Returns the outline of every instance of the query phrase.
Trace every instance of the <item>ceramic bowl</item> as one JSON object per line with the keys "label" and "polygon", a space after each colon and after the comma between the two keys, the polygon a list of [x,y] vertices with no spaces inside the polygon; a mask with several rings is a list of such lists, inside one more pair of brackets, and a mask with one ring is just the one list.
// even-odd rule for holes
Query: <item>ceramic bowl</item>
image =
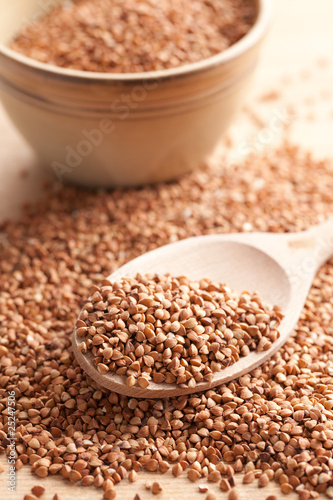
{"label": "ceramic bowl", "polygon": [[9,41],[28,24],[36,21],[62,0],[0,0],[0,97],[13,123],[36,152],[46,168],[52,168],[58,180],[90,187],[134,186],[171,180],[201,165],[213,151],[244,99],[257,63],[261,43],[269,23],[269,0],[253,0],[257,10],[256,22],[246,36],[225,51],[204,60],[172,69],[148,73],[120,74],[94,73],[61,68],[35,61],[8,48]]}

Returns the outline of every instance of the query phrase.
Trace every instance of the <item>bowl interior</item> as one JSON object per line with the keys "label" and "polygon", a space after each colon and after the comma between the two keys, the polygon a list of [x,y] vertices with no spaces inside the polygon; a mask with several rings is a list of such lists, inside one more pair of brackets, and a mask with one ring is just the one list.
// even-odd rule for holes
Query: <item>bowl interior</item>
{"label": "bowl interior", "polygon": [[11,50],[8,46],[11,40],[17,35],[23,31],[30,25],[36,23],[55,8],[68,0],[11,0],[9,7],[8,0],[0,0],[0,10],[2,14],[0,18],[0,51],[19,62],[39,69],[43,69],[53,73],[61,74],[69,76],[88,77],[119,80],[119,78],[127,80],[151,77],[157,76],[162,78],[174,76],[203,70],[209,67],[218,65],[233,59],[238,56],[257,43],[258,43],[265,33],[270,19],[270,0],[252,0],[256,8],[257,15],[254,25],[247,34],[236,43],[224,51],[220,53],[195,63],[184,64],[178,67],[169,69],[142,73],[124,73],[120,74],[112,73],[103,73],[74,70],[67,68],[61,68],[36,61]]}

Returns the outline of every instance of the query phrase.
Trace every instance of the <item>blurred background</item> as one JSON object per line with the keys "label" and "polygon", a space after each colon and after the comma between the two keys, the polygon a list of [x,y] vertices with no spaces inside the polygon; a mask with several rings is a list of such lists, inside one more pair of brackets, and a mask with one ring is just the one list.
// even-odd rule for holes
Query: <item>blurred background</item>
{"label": "blurred background", "polygon": [[[211,160],[222,168],[232,168],[233,162],[239,162],[248,154],[272,147],[286,137],[294,143],[303,145],[319,158],[333,157],[333,32],[332,28],[333,4],[331,0],[320,0],[316,2],[304,2],[304,0],[272,0],[273,12],[272,24],[264,45],[259,67],[249,97],[228,133],[221,141],[221,145]],[[0,103],[0,166],[1,170],[0,195],[0,219],[18,214],[22,201],[33,200],[42,195],[45,180],[55,181],[50,170],[39,166],[33,153],[16,131],[5,114]]]}

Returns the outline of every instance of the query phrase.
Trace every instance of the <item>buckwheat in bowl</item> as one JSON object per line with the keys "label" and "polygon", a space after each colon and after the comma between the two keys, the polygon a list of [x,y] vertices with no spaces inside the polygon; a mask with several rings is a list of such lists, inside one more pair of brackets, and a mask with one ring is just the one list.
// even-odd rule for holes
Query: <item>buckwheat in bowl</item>
{"label": "buckwheat in bowl", "polygon": [[0,0],[0,96],[11,119],[36,152],[45,166],[51,167],[59,180],[91,187],[131,186],[171,180],[199,166],[211,154],[244,98],[256,66],[261,42],[267,29],[269,0],[54,0],[50,1],[34,0]]}

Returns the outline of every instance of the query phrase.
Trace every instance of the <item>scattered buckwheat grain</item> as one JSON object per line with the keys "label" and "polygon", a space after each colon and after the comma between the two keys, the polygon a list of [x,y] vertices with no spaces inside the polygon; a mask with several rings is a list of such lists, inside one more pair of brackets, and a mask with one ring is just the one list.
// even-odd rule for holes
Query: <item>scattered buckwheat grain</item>
{"label": "scattered buckwheat grain", "polygon": [[228,500],[239,500],[239,495],[237,490],[234,489],[230,491],[228,495]]}
{"label": "scattered buckwheat grain", "polygon": [[150,481],[146,481],[145,484],[145,489],[149,491],[151,490],[152,483]]}
{"label": "scattered buckwheat grain", "polygon": [[208,486],[204,485],[199,485],[198,487],[198,491],[201,493],[205,493],[208,492]]}
{"label": "scattered buckwheat grain", "polygon": [[0,229],[6,236],[6,243],[0,242],[0,346],[4,347],[0,361],[0,453],[8,449],[8,392],[16,391],[16,446],[18,467],[28,463],[33,472],[61,476],[65,482],[78,478],[77,484],[92,485],[110,492],[109,486],[127,479],[131,470],[138,471],[167,462],[176,473],[193,469],[203,479],[216,469],[221,474],[224,490],[229,491],[234,480],[232,464],[242,462],[245,474],[252,471],[256,480],[263,473],[278,484],[289,484],[293,491],[332,495],[333,447],[333,270],[332,261],[323,266],[314,281],[298,325],[283,348],[259,368],[246,375],[212,390],[168,399],[144,400],[117,395],[97,386],[81,369],[74,358],[71,346],[71,335],[82,304],[110,273],[129,260],[158,246],[190,236],[248,230],[249,224],[256,231],[288,232],[304,229],[333,214],[333,170],[331,162],[314,160],[310,155],[287,144],[277,150],[253,156],[233,168],[231,175],[220,166],[203,168],[173,183],[140,189],[91,192],[64,186],[49,192],[45,200],[26,208],[20,220],[4,222]]}
{"label": "scattered buckwheat grain", "polygon": [[151,488],[152,493],[155,495],[157,495],[161,493],[163,489],[159,482],[153,482]]}
{"label": "scattered buckwheat grain", "polygon": [[103,499],[106,500],[113,500],[115,499],[117,495],[115,490],[113,489],[108,489],[104,492]]}
{"label": "scattered buckwheat grain", "polygon": [[245,474],[243,477],[243,484],[248,484],[253,482],[255,478],[254,472],[252,471],[250,471],[246,473]]}
{"label": "scattered buckwheat grain", "polygon": [[45,490],[45,488],[43,486],[37,485],[31,489],[32,494],[39,498],[40,497],[44,494]]}

